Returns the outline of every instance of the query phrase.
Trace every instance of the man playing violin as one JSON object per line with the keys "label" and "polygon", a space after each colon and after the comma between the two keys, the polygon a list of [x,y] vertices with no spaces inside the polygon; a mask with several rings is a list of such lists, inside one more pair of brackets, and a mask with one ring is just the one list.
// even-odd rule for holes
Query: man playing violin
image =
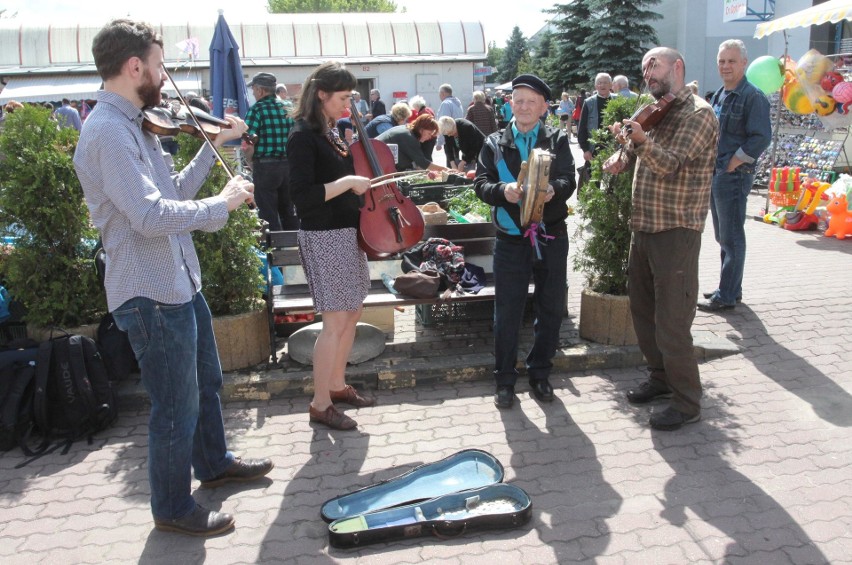
{"label": "man playing violin", "polygon": [[[118,327],[127,333],[141,369],[141,379],[151,399],[148,469],[155,528],[198,536],[216,535],[232,528],[235,520],[230,514],[208,510],[197,504],[191,495],[192,469],[203,487],[215,487],[230,481],[250,481],[264,476],[274,467],[270,459],[243,460],[227,450],[219,393],[223,380],[209,309],[202,294],[199,264],[191,236],[193,230],[215,231],[225,226],[230,212],[252,199],[253,185],[238,176],[227,183],[219,195],[193,201],[216,159],[213,149],[205,145],[186,168],[172,178],[156,134],[143,129],[143,108],[159,104],[165,78],[162,37],[148,24],[122,19],[110,22],[95,36],[92,49],[96,66],[104,82],[96,107],[84,123],[73,161],[94,224],[100,231],[106,255],[105,285],[108,305]],[[241,136],[247,126],[236,117],[227,117],[232,127],[221,132],[213,143],[218,145]]]}
{"label": "man playing violin", "polygon": [[646,52],[642,64],[643,75],[652,95],[659,101],[669,92],[675,96],[666,114],[650,132],[646,132],[639,121],[628,119],[610,128],[624,143],[624,150],[613,155],[604,165],[606,172],[617,173],[635,165],[631,227],[633,235],[629,257],[628,284],[631,313],[640,348],[649,364],[650,377],[638,387],[627,392],[628,401],[639,404],[662,398],[671,398],[670,406],[650,416],[650,427],[662,430],[673,430],[700,419],[701,383],[691,335],[698,289],[698,265],[701,237],[709,205],[710,186],[715,159],[718,124],[712,108],[684,84],[685,66],[682,56],[674,49],[659,47]]}
{"label": "man playing violin", "polygon": [[[492,207],[493,221],[497,229],[493,261],[495,284],[494,350],[496,387],[494,401],[497,408],[511,408],[514,403],[514,386],[518,376],[517,365],[518,341],[530,280],[535,283],[534,297],[535,319],[533,346],[524,360],[532,394],[541,402],[553,401],[553,389],[548,380],[565,310],[568,244],[566,202],[576,188],[574,163],[567,134],[560,129],[545,125],[539,119],[547,110],[551,92],[547,84],[537,76],[525,74],[514,78],[512,96],[513,118],[507,127],[488,136],[479,154],[474,188],[478,197]],[[534,148],[544,149],[554,155],[541,223],[535,228],[522,228],[520,204],[524,195],[517,181],[522,162],[529,160]]]}

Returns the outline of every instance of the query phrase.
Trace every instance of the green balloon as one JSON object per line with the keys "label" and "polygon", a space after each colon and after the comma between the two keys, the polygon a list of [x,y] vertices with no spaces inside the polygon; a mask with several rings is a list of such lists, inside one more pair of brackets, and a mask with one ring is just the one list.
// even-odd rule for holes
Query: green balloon
{"label": "green balloon", "polygon": [[784,82],[784,73],[779,59],[771,56],[761,56],[753,61],[748,67],[745,74],[748,81],[768,95],[775,92],[780,89]]}

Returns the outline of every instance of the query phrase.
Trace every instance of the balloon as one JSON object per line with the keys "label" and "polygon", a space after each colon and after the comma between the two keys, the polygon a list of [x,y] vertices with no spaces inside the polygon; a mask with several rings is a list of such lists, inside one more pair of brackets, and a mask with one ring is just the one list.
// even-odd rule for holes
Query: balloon
{"label": "balloon", "polygon": [[814,104],[817,115],[825,116],[831,114],[835,110],[836,102],[831,96],[825,94],[820,96]]}
{"label": "balloon", "polygon": [[798,82],[793,81],[784,87],[783,100],[786,107],[793,113],[802,115],[812,113],[816,110],[806,92]]}
{"label": "balloon", "polygon": [[829,71],[821,78],[820,85],[826,93],[831,93],[834,87],[839,83],[843,82],[843,77],[841,74],[834,71]]}
{"label": "balloon", "polygon": [[821,79],[825,73],[832,70],[834,64],[829,59],[814,49],[811,49],[802,56],[798,61],[796,73],[800,82],[809,85],[818,85]]}
{"label": "balloon", "polygon": [[781,64],[778,59],[771,56],[761,56],[753,61],[748,67],[746,71],[746,76],[749,82],[750,82],[766,94],[770,94],[778,90],[782,85],[784,81],[784,74]]}
{"label": "balloon", "polygon": [[834,87],[832,91],[832,96],[835,100],[837,102],[841,104],[852,102],[852,82],[841,82]]}

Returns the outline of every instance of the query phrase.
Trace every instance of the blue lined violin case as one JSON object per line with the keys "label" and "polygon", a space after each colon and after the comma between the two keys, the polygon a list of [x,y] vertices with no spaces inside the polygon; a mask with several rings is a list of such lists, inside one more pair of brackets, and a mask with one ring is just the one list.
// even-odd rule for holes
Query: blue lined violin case
{"label": "blue lined violin case", "polygon": [[473,530],[517,527],[529,521],[532,513],[532,503],[526,492],[515,486],[502,483],[504,472],[502,465],[494,456],[482,450],[468,449],[436,462],[422,465],[398,476],[332,499],[323,504],[321,511],[322,518],[329,523],[329,539],[333,547],[348,548],[380,542],[431,535],[441,538],[452,538]]}

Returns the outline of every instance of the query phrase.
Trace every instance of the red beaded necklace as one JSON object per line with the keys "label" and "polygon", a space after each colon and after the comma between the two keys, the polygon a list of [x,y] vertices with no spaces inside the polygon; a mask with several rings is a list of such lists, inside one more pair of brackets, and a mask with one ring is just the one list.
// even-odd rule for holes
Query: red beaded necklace
{"label": "red beaded necklace", "polygon": [[345,142],[340,139],[335,129],[329,128],[326,132],[325,138],[332,146],[339,155],[346,158],[349,154],[349,149]]}

